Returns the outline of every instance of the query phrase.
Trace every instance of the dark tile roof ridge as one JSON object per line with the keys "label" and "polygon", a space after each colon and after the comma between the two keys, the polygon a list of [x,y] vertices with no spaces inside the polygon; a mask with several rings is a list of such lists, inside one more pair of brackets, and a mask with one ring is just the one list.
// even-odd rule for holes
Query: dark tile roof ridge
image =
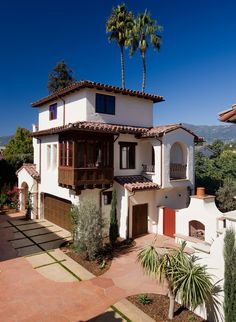
{"label": "dark tile roof ridge", "polygon": [[164,100],[163,96],[161,96],[153,94],[145,93],[140,91],[123,88],[117,86],[109,85],[103,83],[90,81],[91,80],[80,80],[82,81],[75,82],[72,84],[56,92],[46,96],[43,98],[36,101],[32,103],[32,107],[38,107],[57,98],[61,96],[64,96],[76,90],[78,90],[84,88],[97,88],[101,90],[104,89],[105,91],[124,94],[125,95],[129,95],[152,100],[154,103],[164,101]]}

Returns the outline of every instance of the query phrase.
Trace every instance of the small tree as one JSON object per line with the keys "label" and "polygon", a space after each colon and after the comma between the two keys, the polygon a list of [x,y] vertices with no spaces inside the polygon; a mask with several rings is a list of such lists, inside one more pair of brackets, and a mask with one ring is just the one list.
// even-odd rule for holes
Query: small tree
{"label": "small tree", "polygon": [[112,193],[111,211],[110,212],[110,222],[109,235],[110,241],[113,247],[114,247],[116,240],[119,234],[118,233],[118,225],[116,211],[117,200],[116,197],[116,190],[114,189]]}
{"label": "small tree", "polygon": [[225,322],[236,321],[236,254],[235,231],[232,229],[227,229],[226,234],[224,240],[224,258],[225,262],[224,283],[224,308]]}
{"label": "small tree", "polygon": [[170,302],[169,309],[168,318],[173,320],[174,314],[174,305],[176,296],[178,295],[183,305],[194,309],[199,305],[203,304],[205,300],[210,300],[213,287],[211,277],[208,273],[205,266],[196,263],[196,257],[193,256],[184,252],[184,249],[187,243],[182,243],[181,247],[176,250],[157,250],[154,246],[154,244],[144,247],[138,254],[138,260],[141,264],[146,274],[155,278],[160,282],[167,281]]}
{"label": "small tree", "polygon": [[91,199],[86,199],[81,202],[78,206],[76,205],[73,206],[71,212],[71,216],[75,225],[73,229],[74,244],[80,252],[85,252],[89,259],[90,260],[94,260],[96,256],[102,248],[103,244],[102,230],[104,226],[104,222],[101,211],[97,206],[95,201]]}
{"label": "small tree", "polygon": [[236,202],[235,198],[236,194],[236,179],[228,178],[227,177],[224,181],[223,186],[219,188],[217,192],[216,193],[218,205],[221,211],[225,212],[235,210],[236,208]]}
{"label": "small tree", "polygon": [[55,92],[65,87],[70,85],[76,81],[73,77],[72,75],[72,71],[66,64],[63,60],[57,64],[49,75],[48,82],[48,91],[50,94]]}
{"label": "small tree", "polygon": [[33,147],[31,133],[30,131],[24,128],[18,128],[17,127],[16,132],[15,134],[8,143],[5,147],[4,152],[4,158],[6,159],[10,159],[8,158],[24,155],[30,155],[32,158],[33,152]]}

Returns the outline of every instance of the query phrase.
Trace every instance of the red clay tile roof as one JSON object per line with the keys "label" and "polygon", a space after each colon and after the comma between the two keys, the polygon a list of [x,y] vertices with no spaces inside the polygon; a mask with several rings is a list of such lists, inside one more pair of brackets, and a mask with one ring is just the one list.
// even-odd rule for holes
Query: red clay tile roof
{"label": "red clay tile roof", "polygon": [[36,136],[34,137],[51,134],[55,134],[68,131],[75,130],[94,132],[106,133],[117,134],[121,133],[128,134],[126,133],[133,134],[139,134],[144,133],[149,130],[149,128],[124,125],[110,124],[98,122],[93,122],[81,121],[83,122],[70,123],[67,125],[39,131],[35,132],[32,133],[32,136]]}
{"label": "red clay tile roof", "polygon": [[68,131],[73,130],[106,133],[117,134],[121,133],[126,134],[135,134],[140,137],[144,138],[157,137],[161,137],[165,134],[174,130],[181,128],[189,133],[194,136],[195,141],[203,141],[203,139],[194,134],[192,131],[186,128],[180,124],[175,124],[153,127],[155,128],[139,127],[125,125],[111,124],[96,122],[92,122],[82,121],[84,122],[70,123],[67,125],[39,131],[31,133],[35,137],[46,135],[50,135]]}
{"label": "red clay tile roof", "polygon": [[41,180],[40,179],[40,176],[36,169],[36,165],[34,164],[24,163],[21,168],[17,170],[16,174],[18,175],[19,172],[23,169],[25,169],[31,177],[35,179],[37,181]]}
{"label": "red clay tile roof", "polygon": [[104,90],[108,92],[119,93],[125,95],[134,96],[140,98],[148,99],[152,101],[155,103],[159,102],[164,101],[164,98],[161,96],[145,93],[138,91],[127,89],[123,89],[119,87],[104,84],[90,81],[86,80],[82,80],[64,88],[64,89],[58,91],[39,100],[33,103],[32,102],[32,107],[39,107],[46,103],[47,103],[59,98],[59,97],[63,97],[73,92],[78,91],[84,88],[91,88],[99,90]]}
{"label": "red clay tile roof", "polygon": [[219,114],[219,120],[223,122],[236,123],[236,104],[234,105],[233,105],[231,109],[226,110],[220,113]]}
{"label": "red clay tile roof", "polygon": [[148,131],[143,134],[142,133],[142,137],[160,137],[169,132],[173,131],[177,129],[182,129],[189,133],[193,135],[196,142],[200,142],[203,141],[203,138],[199,137],[193,132],[189,129],[184,126],[180,123],[181,124],[176,124],[162,125],[151,128]]}
{"label": "red clay tile roof", "polygon": [[142,190],[146,190],[159,189],[159,186],[155,183],[145,177],[141,175],[136,175],[132,176],[116,176],[114,179],[115,181],[124,186],[124,188],[125,188],[131,192],[136,191]]}

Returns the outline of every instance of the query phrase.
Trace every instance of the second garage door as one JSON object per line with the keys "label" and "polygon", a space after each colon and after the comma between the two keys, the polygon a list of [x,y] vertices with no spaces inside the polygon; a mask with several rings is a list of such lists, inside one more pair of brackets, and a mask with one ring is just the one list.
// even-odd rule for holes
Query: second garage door
{"label": "second garage door", "polygon": [[67,230],[70,230],[71,226],[70,221],[70,214],[69,216],[71,206],[71,202],[67,200],[59,198],[55,196],[47,194],[45,194],[44,197],[44,218]]}

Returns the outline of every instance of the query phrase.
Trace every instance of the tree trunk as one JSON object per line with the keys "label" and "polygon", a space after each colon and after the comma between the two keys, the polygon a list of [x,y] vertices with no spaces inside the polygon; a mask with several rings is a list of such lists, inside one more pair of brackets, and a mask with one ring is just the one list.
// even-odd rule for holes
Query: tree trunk
{"label": "tree trunk", "polygon": [[171,290],[169,293],[169,306],[168,319],[172,320],[174,317],[174,310],[175,300],[175,296],[172,292]]}
{"label": "tree trunk", "polygon": [[121,68],[122,84],[122,89],[126,88],[125,87],[125,74],[124,59],[124,46],[120,46],[120,54],[121,64]]}
{"label": "tree trunk", "polygon": [[142,92],[146,91],[145,90],[146,78],[146,62],[145,57],[145,53],[144,51],[141,53],[142,57],[143,69],[143,73],[142,88]]}

